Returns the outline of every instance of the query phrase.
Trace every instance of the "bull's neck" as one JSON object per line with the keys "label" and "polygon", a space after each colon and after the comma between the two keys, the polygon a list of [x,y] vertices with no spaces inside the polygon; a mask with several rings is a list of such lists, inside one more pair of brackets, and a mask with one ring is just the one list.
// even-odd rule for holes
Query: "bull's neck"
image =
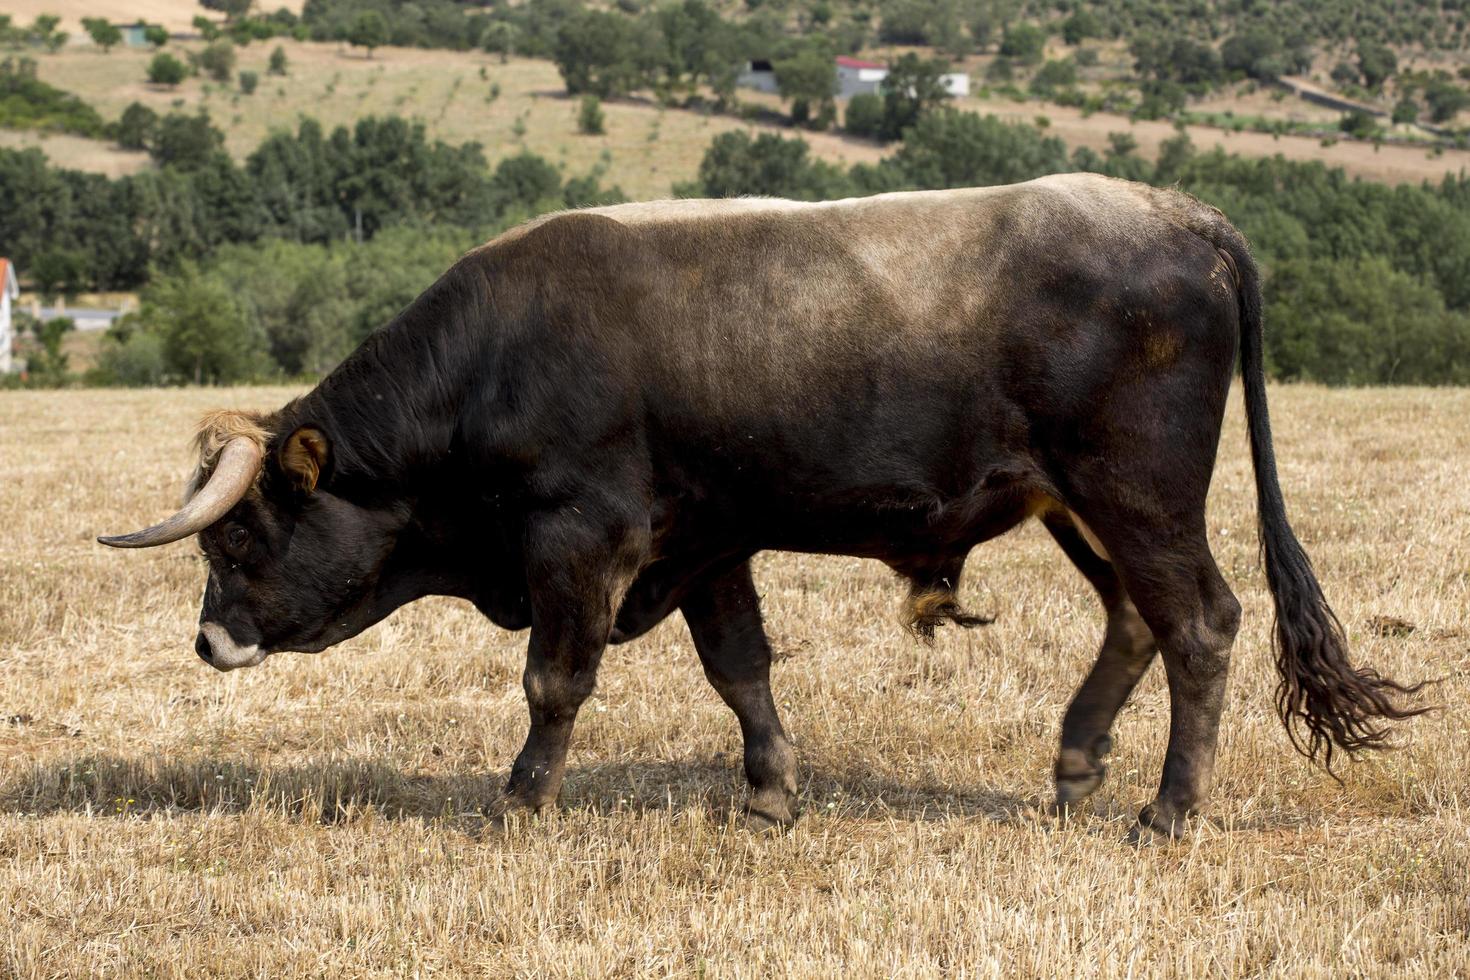
{"label": "bull's neck", "polygon": [[333,480],[346,486],[386,488],[426,476],[447,458],[467,395],[487,353],[489,308],[483,281],[457,267],[448,272],[386,326],[375,332],[315,388],[287,410],[292,426],[315,425],[325,430],[333,446]]}

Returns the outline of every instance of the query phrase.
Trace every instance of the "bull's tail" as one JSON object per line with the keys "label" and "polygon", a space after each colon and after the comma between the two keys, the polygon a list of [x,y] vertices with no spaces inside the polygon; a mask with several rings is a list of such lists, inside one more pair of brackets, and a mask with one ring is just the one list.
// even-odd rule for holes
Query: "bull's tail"
{"label": "bull's tail", "polygon": [[1403,697],[1417,692],[1423,684],[1405,685],[1351,663],[1342,625],[1326,601],[1310,561],[1288,522],[1275,463],[1264,376],[1262,302],[1258,270],[1242,237],[1232,229],[1218,238],[1217,245],[1230,261],[1238,283],[1241,364],[1248,429],[1258,497],[1259,537],[1270,590],[1274,599],[1276,661],[1281,680],[1276,692],[1276,706],[1295,748],[1308,758],[1321,761],[1330,770],[1334,751],[1384,748],[1389,731],[1386,723],[1423,713],[1428,708],[1404,704]]}

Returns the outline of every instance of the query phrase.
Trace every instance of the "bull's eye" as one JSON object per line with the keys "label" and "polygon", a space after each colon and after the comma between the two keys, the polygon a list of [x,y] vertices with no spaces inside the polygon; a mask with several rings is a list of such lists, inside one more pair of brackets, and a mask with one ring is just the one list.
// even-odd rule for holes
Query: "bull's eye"
{"label": "bull's eye", "polygon": [[249,541],[249,532],[245,527],[236,526],[229,529],[227,533],[227,543],[230,549],[234,551],[238,551],[243,550]]}

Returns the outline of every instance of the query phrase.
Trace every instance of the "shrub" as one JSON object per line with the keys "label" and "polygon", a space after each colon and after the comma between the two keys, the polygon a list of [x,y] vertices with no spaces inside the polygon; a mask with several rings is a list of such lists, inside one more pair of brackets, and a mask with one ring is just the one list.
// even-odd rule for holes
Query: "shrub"
{"label": "shrub", "polygon": [[95,44],[107,52],[114,46],[122,41],[122,34],[121,30],[105,18],[82,18],[83,26]]}
{"label": "shrub", "polygon": [[198,64],[216,81],[229,81],[233,74],[236,62],[235,46],[229,41],[223,40],[210,44],[198,57]]}
{"label": "shrub", "polygon": [[848,103],[844,119],[844,130],[850,134],[861,137],[878,138],[881,134],[884,118],[884,102],[878,95],[870,93],[862,93],[852,97]]}
{"label": "shrub", "polygon": [[580,102],[578,114],[578,128],[581,133],[589,135],[602,135],[605,131],[605,119],[600,100],[597,96],[589,94],[583,97]]}
{"label": "shrub", "polygon": [[1041,60],[1045,44],[1046,34],[1041,28],[1033,24],[1023,23],[1005,29],[1000,47],[1000,55],[1013,58],[1026,64],[1034,64]]}
{"label": "shrub", "polygon": [[162,385],[168,380],[168,371],[162,339],[153,333],[133,330],[126,338],[108,338],[99,354],[97,367],[90,380],[96,383],[132,387],[150,387]]}
{"label": "shrub", "polygon": [[75,133],[79,135],[95,137],[104,135],[107,126],[95,109],[76,96],[41,81],[36,74],[36,61],[23,57],[18,59],[6,58],[0,65],[0,126],[11,128],[28,128]]}
{"label": "shrub", "polygon": [[171,87],[177,86],[188,75],[188,70],[184,63],[170,54],[160,52],[150,61],[147,68],[147,78],[151,83]]}
{"label": "shrub", "polygon": [[272,52],[269,59],[268,72],[273,75],[283,76],[288,74],[288,61],[286,53],[282,47],[278,45]]}
{"label": "shrub", "polygon": [[116,138],[119,145],[125,149],[140,150],[145,149],[150,145],[157,128],[158,116],[152,109],[138,102],[133,102],[123,111],[116,128]]}
{"label": "shrub", "polygon": [[1059,89],[1074,87],[1078,81],[1075,62],[1069,58],[1048,61],[1036,72],[1030,84],[1031,92],[1041,96],[1050,96]]}

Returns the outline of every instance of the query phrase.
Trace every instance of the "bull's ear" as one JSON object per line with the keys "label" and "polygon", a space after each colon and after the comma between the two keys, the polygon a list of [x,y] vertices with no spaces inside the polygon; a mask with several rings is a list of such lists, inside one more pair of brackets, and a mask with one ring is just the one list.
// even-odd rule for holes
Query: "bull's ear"
{"label": "bull's ear", "polygon": [[281,446],[278,452],[278,458],[282,471],[297,489],[309,493],[315,489],[328,461],[329,445],[325,434],[313,427],[305,426],[294,431]]}

